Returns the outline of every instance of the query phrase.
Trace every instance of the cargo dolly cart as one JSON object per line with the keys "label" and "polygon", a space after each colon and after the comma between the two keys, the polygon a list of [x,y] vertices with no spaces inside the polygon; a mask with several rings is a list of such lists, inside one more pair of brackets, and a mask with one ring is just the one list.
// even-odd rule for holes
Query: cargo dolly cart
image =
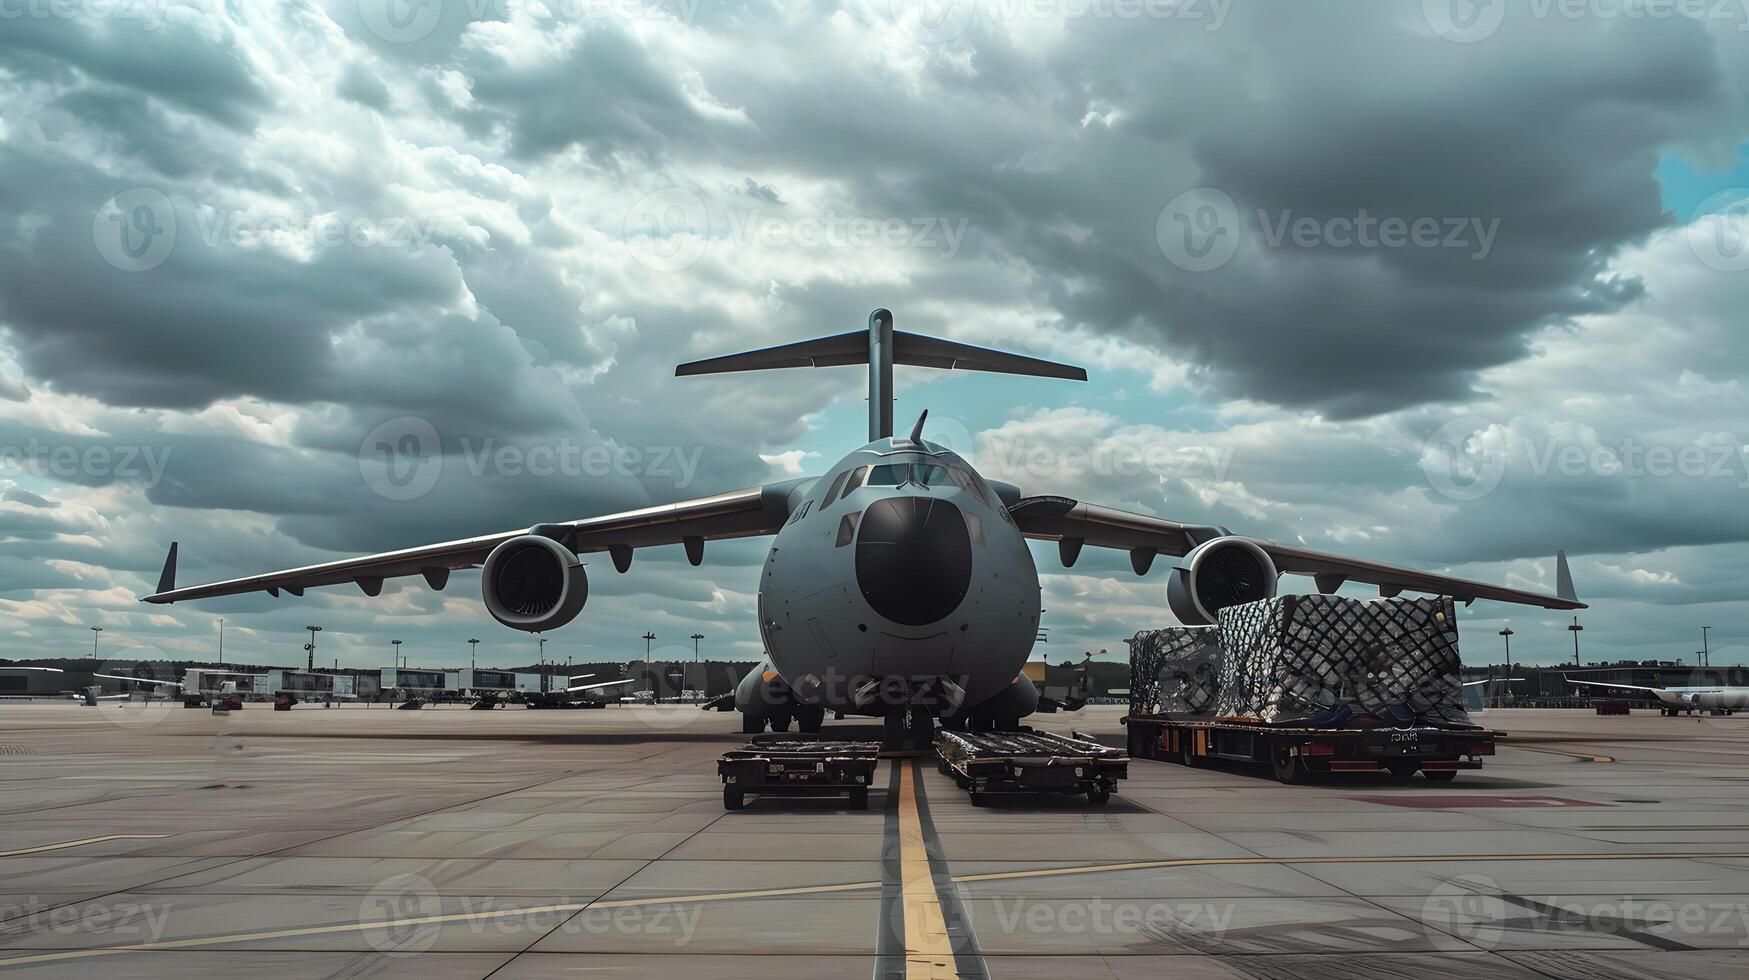
{"label": "cargo dolly cart", "polygon": [[1110,799],[1118,780],[1127,778],[1129,758],[1124,751],[1101,744],[1090,736],[1075,732],[1070,736],[1026,730],[1002,732],[939,732],[936,744],[939,770],[969,792],[973,806],[984,806],[991,793],[1057,792],[1067,794],[1085,794],[1093,805],[1103,805]]}
{"label": "cargo dolly cart", "polygon": [[1496,738],[1504,734],[1472,726],[1417,723],[1402,727],[1384,724],[1343,727],[1298,727],[1280,724],[1264,724],[1244,719],[1176,719],[1154,715],[1132,715],[1124,719],[1129,731],[1130,752],[1136,757],[1170,761],[1194,767],[1216,760],[1268,765],[1280,782],[1297,785],[1327,774],[1365,773],[1384,774],[1405,783],[1419,771],[1431,782],[1451,782],[1460,770],[1481,769],[1484,757],[1494,755]]}
{"label": "cargo dolly cart", "polygon": [[869,789],[880,760],[880,743],[797,739],[795,735],[769,735],[723,754],[717,765],[722,783],[725,810],[740,810],[748,794],[807,796],[831,796],[848,794],[850,809],[867,810]]}

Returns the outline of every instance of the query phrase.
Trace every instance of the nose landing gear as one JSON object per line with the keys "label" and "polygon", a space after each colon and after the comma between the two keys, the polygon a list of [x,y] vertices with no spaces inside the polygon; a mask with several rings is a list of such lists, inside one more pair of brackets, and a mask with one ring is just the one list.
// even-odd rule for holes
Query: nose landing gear
{"label": "nose landing gear", "polygon": [[933,750],[935,723],[934,713],[927,707],[920,705],[907,705],[884,715],[882,750],[886,752],[925,752]]}

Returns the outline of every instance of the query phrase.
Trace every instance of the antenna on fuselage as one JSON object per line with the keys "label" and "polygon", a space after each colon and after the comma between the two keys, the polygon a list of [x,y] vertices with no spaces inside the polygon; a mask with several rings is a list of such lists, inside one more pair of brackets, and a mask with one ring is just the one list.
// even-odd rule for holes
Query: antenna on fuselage
{"label": "antenna on fuselage", "polygon": [[919,417],[911,432],[910,441],[913,445],[921,445],[924,425],[928,415],[928,411],[926,408]]}
{"label": "antenna on fuselage", "polygon": [[871,442],[893,436],[893,365],[967,370],[1087,381],[1086,371],[1076,366],[894,330],[892,313],[882,308],[870,313],[868,329],[681,364],[676,369],[676,377],[783,368],[840,366],[865,363],[869,365],[869,438]]}

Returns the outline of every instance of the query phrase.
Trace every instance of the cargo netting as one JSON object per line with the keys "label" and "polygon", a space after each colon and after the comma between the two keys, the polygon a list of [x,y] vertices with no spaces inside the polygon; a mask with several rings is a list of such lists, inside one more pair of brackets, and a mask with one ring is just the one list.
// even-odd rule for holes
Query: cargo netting
{"label": "cargo netting", "polygon": [[1469,723],[1463,702],[1455,608],[1450,598],[1364,600],[1321,594],[1284,596],[1222,609],[1218,627],[1180,627],[1140,632],[1130,639],[1132,713],[1195,717],[1250,718],[1271,724],[1362,713],[1400,722]]}
{"label": "cargo netting", "polygon": [[1216,627],[1176,627],[1138,633],[1129,640],[1131,672],[1131,712],[1137,714],[1211,716],[1215,709],[1221,685],[1221,651]]}

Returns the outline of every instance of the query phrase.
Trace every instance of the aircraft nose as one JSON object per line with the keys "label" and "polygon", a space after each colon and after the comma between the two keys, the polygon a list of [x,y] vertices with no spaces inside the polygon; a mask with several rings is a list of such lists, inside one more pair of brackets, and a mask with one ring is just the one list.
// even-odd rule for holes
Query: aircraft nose
{"label": "aircraft nose", "polygon": [[940,621],[957,609],[968,592],[972,570],[972,550],[966,522],[958,508],[949,502],[922,496],[897,496],[880,500],[866,508],[858,532],[855,557],[856,576],[862,594],[874,611],[893,622],[909,626],[924,626]]}

